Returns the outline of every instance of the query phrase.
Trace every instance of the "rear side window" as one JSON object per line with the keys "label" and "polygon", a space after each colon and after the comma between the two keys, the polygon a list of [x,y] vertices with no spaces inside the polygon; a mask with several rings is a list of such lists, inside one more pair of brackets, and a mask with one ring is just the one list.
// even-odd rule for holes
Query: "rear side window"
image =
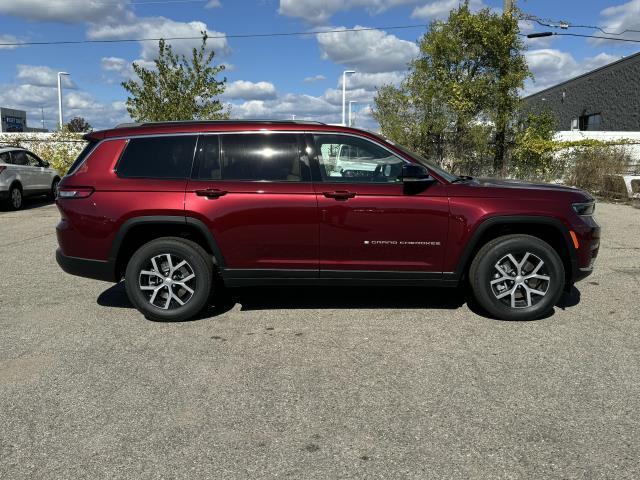
{"label": "rear side window", "polygon": [[68,170],[67,175],[71,175],[77,170],[87,157],[97,143],[97,141],[89,141],[87,144],[72,164]]}
{"label": "rear side window", "polygon": [[188,178],[191,171],[193,157],[196,144],[197,136],[167,136],[163,137],[135,138],[130,139],[116,169],[118,176],[128,178],[135,178],[184,179]]}
{"label": "rear side window", "polygon": [[4,153],[0,153],[0,163],[4,163],[9,164],[11,163],[11,160],[9,152],[2,152]]}
{"label": "rear side window", "polygon": [[203,136],[201,142],[202,149],[198,147],[198,167],[194,172],[194,177],[200,179],[209,179],[259,181],[310,181],[311,177],[308,158],[304,152],[301,137],[295,134],[230,134],[217,136]]}

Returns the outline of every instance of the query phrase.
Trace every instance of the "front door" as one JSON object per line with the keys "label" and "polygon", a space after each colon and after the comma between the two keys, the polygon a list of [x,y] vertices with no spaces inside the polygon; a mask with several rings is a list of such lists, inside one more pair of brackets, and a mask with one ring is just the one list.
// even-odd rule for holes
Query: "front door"
{"label": "front door", "polygon": [[407,161],[397,156],[378,143],[362,137],[337,134],[315,134],[314,146],[320,167],[321,182],[315,184],[320,212],[320,270],[323,278],[361,270],[363,275],[374,272],[385,274],[416,272],[442,273],[449,214],[448,199],[443,185],[436,183],[430,184],[417,191],[405,187],[401,180],[402,165]]}
{"label": "front door", "polygon": [[302,136],[294,133],[265,133],[202,135],[198,143],[192,176],[187,186],[185,201],[187,215],[202,220],[211,231],[222,254],[227,275],[268,277],[296,275],[318,277],[318,213],[309,164]]}

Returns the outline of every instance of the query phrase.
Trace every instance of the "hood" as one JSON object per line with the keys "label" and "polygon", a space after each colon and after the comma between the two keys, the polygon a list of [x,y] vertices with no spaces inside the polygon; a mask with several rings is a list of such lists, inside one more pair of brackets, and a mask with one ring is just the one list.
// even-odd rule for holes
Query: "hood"
{"label": "hood", "polygon": [[576,193],[582,193],[586,194],[587,193],[575,187],[557,184],[538,182],[530,182],[518,180],[490,178],[477,178],[473,180],[480,186],[504,188],[524,189],[543,190],[562,191]]}

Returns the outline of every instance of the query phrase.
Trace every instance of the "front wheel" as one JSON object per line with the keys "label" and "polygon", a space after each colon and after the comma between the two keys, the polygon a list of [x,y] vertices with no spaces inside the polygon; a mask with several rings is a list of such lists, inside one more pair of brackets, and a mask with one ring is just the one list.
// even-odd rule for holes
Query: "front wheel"
{"label": "front wheel", "polygon": [[166,237],[149,242],[138,249],[133,255],[128,263],[125,274],[125,284],[128,297],[135,307],[149,319],[164,321],[183,321],[192,318],[204,309],[211,294],[213,269],[211,257],[195,242],[177,237]]}
{"label": "front wheel", "polygon": [[525,235],[508,235],[491,240],[479,250],[470,268],[469,277],[474,296],[480,305],[488,312],[498,318],[506,320],[531,320],[539,318],[550,312],[562,294],[565,278],[564,266],[558,254],[550,245],[536,237]]}

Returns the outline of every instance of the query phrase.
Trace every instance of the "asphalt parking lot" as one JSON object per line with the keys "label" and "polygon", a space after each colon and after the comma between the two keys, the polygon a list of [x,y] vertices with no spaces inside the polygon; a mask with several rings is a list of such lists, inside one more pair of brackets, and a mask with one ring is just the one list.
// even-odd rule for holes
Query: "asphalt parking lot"
{"label": "asphalt parking lot", "polygon": [[57,209],[51,204],[32,203],[22,212],[0,211],[0,479],[104,478],[315,479],[354,478],[420,479],[433,478],[640,478],[640,210],[624,205],[598,204],[597,218],[604,231],[596,272],[578,285],[551,317],[531,322],[500,322],[473,313],[458,292],[438,289],[336,289],[290,288],[238,291],[230,304],[211,309],[200,319],[184,323],[158,323],[147,320],[129,305],[123,286],[69,276],[55,264]]}

